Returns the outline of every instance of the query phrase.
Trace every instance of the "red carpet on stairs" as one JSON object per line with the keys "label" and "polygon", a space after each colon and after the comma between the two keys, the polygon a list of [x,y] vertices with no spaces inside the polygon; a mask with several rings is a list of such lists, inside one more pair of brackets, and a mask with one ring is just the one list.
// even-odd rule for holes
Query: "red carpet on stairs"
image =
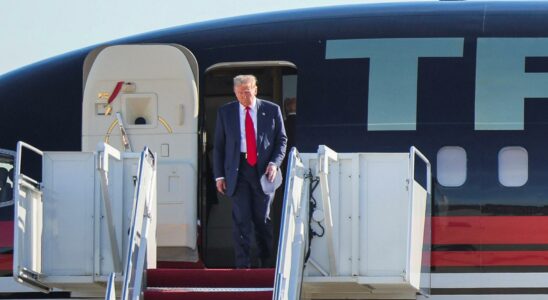
{"label": "red carpet on stairs", "polygon": [[274,269],[152,269],[147,271],[147,285],[157,287],[247,287],[273,287],[274,281]]}
{"label": "red carpet on stairs", "polygon": [[206,299],[211,300],[240,299],[244,300],[249,299],[271,299],[274,280],[274,269],[152,269],[147,271],[147,288],[145,291],[145,300],[169,300],[173,299],[186,300],[197,300]]}
{"label": "red carpet on stairs", "polygon": [[248,293],[230,292],[207,293],[203,292],[171,292],[145,291],[144,298],[147,300],[153,299],[156,300],[226,300],[230,299],[237,300],[268,300],[272,299],[272,292],[246,292]]}

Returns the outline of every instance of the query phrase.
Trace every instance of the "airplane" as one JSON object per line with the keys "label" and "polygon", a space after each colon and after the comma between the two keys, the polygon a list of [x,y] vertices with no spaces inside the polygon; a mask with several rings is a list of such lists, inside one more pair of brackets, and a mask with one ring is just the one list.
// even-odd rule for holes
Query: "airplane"
{"label": "airplane", "polygon": [[[117,124],[126,123],[128,135],[140,146],[152,139],[138,136],[148,127],[158,136],[176,133],[166,141],[152,141],[159,156],[187,162],[191,168],[172,170],[192,201],[172,200],[163,210],[187,208],[185,221],[158,215],[159,266],[166,266],[172,261],[197,260],[208,269],[232,268],[230,202],[215,193],[211,157],[217,108],[234,99],[231,79],[240,73],[258,76],[259,98],[273,101],[284,108],[286,99],[297,98],[297,114],[294,144],[299,153],[316,153],[319,145],[326,145],[338,153],[406,153],[414,146],[431,162],[431,185],[431,252],[427,250],[430,275],[428,293],[405,295],[409,299],[489,299],[544,299],[548,293],[548,204],[546,134],[548,127],[548,60],[547,1],[520,2],[442,1],[436,2],[348,5],[258,14],[186,25],[134,36],[70,52],[0,76],[0,108],[3,122],[0,146],[0,169],[13,170],[17,141],[24,141],[47,151],[94,151],[96,144],[106,139],[117,149],[124,150]],[[158,94],[141,89],[147,86],[129,75],[118,75],[141,64],[124,59],[126,49],[140,49],[135,57],[146,60],[148,48],[165,45],[188,60],[186,80],[196,85],[184,87],[185,102],[176,107],[160,108]],[[0,275],[0,297],[40,296],[27,290],[21,291],[12,279],[14,208],[12,198],[0,204]],[[114,111],[121,110],[136,89],[140,98],[124,109],[123,120],[106,110],[119,81],[123,99],[113,103]],[[354,299],[402,298],[398,295],[376,295],[370,286],[363,284],[365,293],[330,297],[348,297]],[[273,224],[283,228],[283,193],[278,192],[273,211]],[[41,179],[39,158],[30,159],[28,173]],[[168,248],[195,243],[194,251],[173,253]],[[150,109],[154,111],[142,125],[136,119]],[[6,191],[16,188],[13,177],[6,177]],[[166,67],[172,64],[169,52],[161,52]],[[58,298],[70,297],[70,293],[55,291]],[[379,224],[380,234],[393,232]],[[101,61],[105,53],[111,53],[111,60]],[[156,70],[157,62],[148,64],[148,70]],[[187,232],[183,242],[178,233]],[[184,191],[176,190],[175,199]]]}

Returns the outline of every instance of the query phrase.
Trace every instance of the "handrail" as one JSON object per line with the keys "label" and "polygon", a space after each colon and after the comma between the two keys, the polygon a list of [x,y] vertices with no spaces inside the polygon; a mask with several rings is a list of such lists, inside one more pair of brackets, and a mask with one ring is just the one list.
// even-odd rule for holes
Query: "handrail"
{"label": "handrail", "polygon": [[[138,172],[138,182],[135,188],[135,192],[134,196],[131,227],[129,237],[129,243],[127,251],[121,300],[128,300],[126,299],[136,300],[140,298],[144,273],[144,268],[147,249],[148,233],[152,216],[152,203],[154,184],[156,180],[156,161],[154,156],[146,146],[140,157]],[[147,173],[146,162],[152,171]]]}
{"label": "handrail", "polygon": [[[286,231],[288,225],[286,221],[288,220],[293,210],[292,207],[292,203],[285,201],[290,192],[290,187],[292,184],[291,182],[287,182],[285,186],[281,220],[282,220],[280,228],[280,234],[278,246],[278,250],[279,254],[277,258],[276,264],[275,275],[275,282],[273,294],[273,299],[279,299],[280,287],[282,283],[282,279],[283,273],[282,263],[286,260],[286,252],[282,250],[283,245],[286,241],[288,233]],[[296,158],[298,154],[297,149],[293,147],[290,151],[289,158],[286,171],[286,178],[288,179],[291,177],[290,172],[294,167]]]}
{"label": "handrail", "polygon": [[[301,230],[299,230],[303,236],[303,240],[306,241],[308,233],[308,222],[303,222],[303,218],[307,220],[308,214],[308,199],[303,196],[303,191],[298,191],[300,196],[300,202],[296,203],[293,198],[295,185],[295,177],[302,174],[297,174],[297,163],[300,158],[297,149],[293,147],[290,152],[288,166],[287,164],[286,182],[282,212],[280,234],[275,274],[275,280],[273,294],[273,299],[280,300],[297,299],[300,293],[300,287],[302,279],[301,273],[303,268],[302,264],[294,264],[293,259],[295,255],[304,256],[304,253],[298,253],[298,250],[306,247],[306,243],[299,243],[295,238],[296,227],[300,226]],[[301,248],[294,246],[296,242]],[[291,228],[295,231],[290,232]]]}
{"label": "handrail", "polygon": [[23,180],[24,180],[24,182],[36,185],[37,187],[39,184],[39,182],[37,180],[33,179],[32,178],[21,173],[19,173],[19,178]]}
{"label": "handrail", "polygon": [[329,188],[328,180],[329,172],[329,160],[338,161],[338,154],[328,147],[324,145],[320,145],[318,148],[318,174],[320,178],[321,195],[322,199],[324,212],[325,232],[328,244],[327,246],[329,261],[329,274],[333,276],[338,274],[337,266],[337,262],[335,254],[335,243],[333,230],[333,221]]}
{"label": "handrail", "polygon": [[43,156],[43,151],[29,144],[22,141],[19,141],[17,144],[16,158],[14,180],[14,184],[19,184],[19,177],[22,177],[25,181],[29,181],[34,184],[38,185],[39,183],[37,180],[33,179],[28,176],[21,174],[22,149],[25,148],[30,150],[40,155],[41,156]]}
{"label": "handrail", "polygon": [[127,134],[121,113],[122,112],[116,112],[116,116],[121,134],[121,139],[123,147],[126,152],[128,151],[131,152],[133,151],[129,137]]}
{"label": "handrail", "polygon": [[11,201],[5,201],[7,202],[0,203],[0,208],[6,207],[14,205],[15,201],[14,203],[14,200],[9,200]]}
{"label": "handrail", "polygon": [[107,282],[107,287],[105,296],[105,300],[116,300],[115,280],[115,274],[113,271],[109,277],[108,284]]}
{"label": "handrail", "polygon": [[[414,180],[415,160],[414,161],[415,156],[419,157],[426,165],[427,169],[427,190],[428,194],[431,194],[431,180],[430,182],[431,174],[431,164],[424,154],[421,153],[416,147],[412,146],[410,149],[410,175],[412,180]],[[411,186],[411,190],[412,192],[412,188]]]}
{"label": "handrail", "polygon": [[[419,158],[425,163],[426,167],[426,190],[427,192],[425,202],[426,200],[425,207],[427,207],[431,200],[431,164],[424,154],[419,151],[416,147],[412,146],[411,145],[409,155],[409,176],[410,180],[409,185],[409,200],[410,198],[409,206],[411,209],[414,205],[414,196],[415,170],[415,157]],[[406,253],[407,259],[407,269],[411,271],[411,249],[409,246]],[[410,216],[409,221],[409,229],[408,236],[411,237],[412,223],[412,216]],[[425,295],[428,296],[427,293],[421,292]],[[426,230],[425,226],[422,230]],[[424,246],[424,240],[423,242],[423,248]],[[428,215],[428,208],[427,213]],[[408,276],[409,274],[405,275]]]}
{"label": "handrail", "polygon": [[16,152],[16,151],[5,149],[0,148],[0,155],[8,155],[13,157],[14,158],[15,158]]}
{"label": "handrail", "polygon": [[20,152],[22,148],[26,148],[33,151],[34,152],[38,154],[43,156],[43,151],[25,142],[21,141],[20,140],[17,144],[17,152]]}
{"label": "handrail", "polygon": [[102,199],[103,200],[107,219],[109,238],[114,267],[114,270],[119,273],[122,271],[121,252],[118,247],[118,239],[117,241],[112,210],[112,202],[110,198],[108,174],[109,170],[109,158],[111,157],[119,161],[121,157],[120,152],[115,148],[105,143],[99,143],[97,146],[98,159],[97,168],[101,179],[100,184]]}
{"label": "handrail", "polygon": [[[13,194],[14,202],[14,217],[17,221],[19,216],[21,199],[20,188],[23,187],[29,190],[37,193],[41,193],[39,189],[39,182],[32,178],[21,173],[22,159],[22,150],[26,149],[30,150],[43,157],[44,152],[35,147],[22,141],[19,141],[16,146],[15,165]],[[39,279],[40,274],[30,267],[20,265],[21,259],[19,256],[19,251],[14,251],[13,256],[13,275],[15,280],[21,283],[28,285],[48,294],[51,290],[50,286],[44,285]],[[14,223],[14,248],[18,245],[23,238],[20,235],[18,228],[19,222]]]}

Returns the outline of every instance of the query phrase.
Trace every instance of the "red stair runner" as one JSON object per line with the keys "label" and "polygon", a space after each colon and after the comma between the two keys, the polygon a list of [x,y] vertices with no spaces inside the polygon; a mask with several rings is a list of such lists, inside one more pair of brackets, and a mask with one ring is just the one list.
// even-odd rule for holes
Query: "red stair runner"
{"label": "red stair runner", "polygon": [[146,300],[169,300],[173,299],[184,300],[199,300],[203,299],[212,300],[239,299],[245,300],[248,299],[272,299],[272,289],[274,282],[274,269],[152,269],[147,271],[147,288],[144,294]]}
{"label": "red stair runner", "polygon": [[225,300],[229,299],[240,300],[272,300],[272,291],[266,292],[181,292],[159,291],[145,291],[144,295],[146,300],[154,299],[155,300],[215,300]]}

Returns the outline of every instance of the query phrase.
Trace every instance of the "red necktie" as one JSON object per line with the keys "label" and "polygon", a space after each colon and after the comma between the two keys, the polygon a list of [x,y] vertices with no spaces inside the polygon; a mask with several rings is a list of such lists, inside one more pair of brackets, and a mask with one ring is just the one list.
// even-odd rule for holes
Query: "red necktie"
{"label": "red necktie", "polygon": [[255,166],[257,161],[257,150],[255,132],[254,125],[252,119],[250,115],[250,107],[246,107],[245,128],[246,139],[247,155],[247,160],[250,166]]}

